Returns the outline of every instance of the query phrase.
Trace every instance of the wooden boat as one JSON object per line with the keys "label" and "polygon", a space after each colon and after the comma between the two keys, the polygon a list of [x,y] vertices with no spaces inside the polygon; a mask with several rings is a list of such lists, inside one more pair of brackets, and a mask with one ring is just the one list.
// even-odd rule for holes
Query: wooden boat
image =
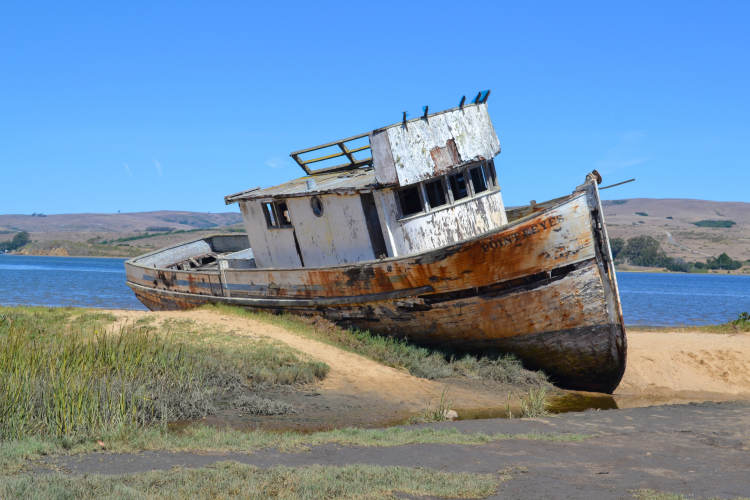
{"label": "wooden boat", "polygon": [[[626,360],[626,341],[617,283],[597,186],[602,179],[595,171],[571,194],[549,201],[505,210],[500,193],[493,159],[501,150],[487,111],[487,93],[480,93],[471,104],[408,121],[348,139],[291,154],[308,175],[274,188],[249,190],[225,197],[228,204],[239,202],[248,235],[216,235],[167,248],[126,261],[127,282],[141,302],[152,310],[188,309],[208,303],[226,303],[246,308],[323,316],[343,326],[368,330],[375,334],[401,336],[420,344],[476,353],[496,351],[516,354],[528,368],[544,370],[560,387],[612,393],[623,376]],[[349,163],[312,172],[308,164],[344,155]],[[340,153],[304,160],[304,154],[335,146]],[[368,137],[370,143],[362,148],[348,148],[347,143]],[[372,157],[358,160],[354,153],[370,148]]]}

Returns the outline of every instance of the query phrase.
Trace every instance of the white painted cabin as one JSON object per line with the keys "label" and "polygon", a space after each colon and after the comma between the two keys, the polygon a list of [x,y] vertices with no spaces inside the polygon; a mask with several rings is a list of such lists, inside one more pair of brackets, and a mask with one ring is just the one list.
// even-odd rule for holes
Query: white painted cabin
{"label": "white painted cabin", "polygon": [[[280,268],[323,267],[418,253],[471,238],[508,223],[493,159],[500,153],[500,144],[487,110],[488,91],[479,94],[472,104],[410,120],[347,139],[290,154],[308,175],[274,187],[244,191],[224,198],[227,204],[239,203],[251,249],[222,259],[224,268]],[[349,163],[313,171],[308,165],[344,156]],[[309,153],[334,148],[334,153],[315,158],[301,158]],[[370,140],[368,145],[349,149],[347,143],[361,141]],[[370,149],[371,157],[359,159],[355,156]]]}

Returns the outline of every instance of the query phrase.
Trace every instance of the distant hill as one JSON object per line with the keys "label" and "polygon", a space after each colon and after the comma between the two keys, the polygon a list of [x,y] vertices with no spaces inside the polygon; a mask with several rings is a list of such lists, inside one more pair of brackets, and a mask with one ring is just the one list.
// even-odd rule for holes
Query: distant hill
{"label": "distant hill", "polygon": [[687,261],[705,260],[709,255],[716,256],[725,252],[734,259],[743,261],[750,260],[750,203],[740,202],[721,202],[686,199],[658,199],[636,198],[634,199],[608,200],[602,202],[608,231],[610,238],[618,237],[628,239],[635,236],[646,235],[652,236],[661,242],[661,246],[668,256],[682,258]]}
{"label": "distant hill", "polygon": [[[12,215],[0,215],[0,242],[10,240],[19,230],[28,232],[34,244],[18,252],[39,255],[116,256],[130,257],[169,245],[198,238],[207,234],[225,232],[241,228],[242,217],[240,213],[231,212],[221,213],[209,213],[178,211],[158,211],[152,212],[110,214]],[[163,235],[139,239],[133,238],[147,234],[168,233]],[[123,238],[128,240],[123,242],[116,241]],[[178,233],[174,231],[192,231]],[[99,243],[106,242],[106,246]]]}
{"label": "distant hill", "polygon": [[118,233],[138,231],[144,231],[150,227],[171,227],[177,230],[205,229],[232,225],[242,222],[241,214],[232,212],[220,213],[208,213],[177,211],[157,211],[150,212],[107,214],[95,214],[27,215],[0,215],[0,231],[5,230],[26,231],[30,233],[68,233],[85,232]]}
{"label": "distant hill", "polygon": [[[650,235],[658,240],[668,256],[682,258],[688,261],[702,260],[725,252],[735,260],[750,261],[750,203],[738,202],[718,202],[701,200],[636,198],[603,201],[604,214],[610,238],[628,239],[640,235]],[[241,228],[242,217],[238,212],[207,213],[179,211],[149,212],[113,214],[72,214],[43,216],[19,215],[0,215],[0,241],[10,240],[17,231],[28,231],[42,253],[47,252],[48,242],[63,241],[93,244],[108,241],[108,246],[119,245],[135,249],[123,248],[122,256],[131,256],[137,248],[145,252],[205,235]],[[129,238],[147,233],[159,233],[171,230],[205,230],[206,232],[179,233],[114,243],[118,238]],[[74,250],[79,246],[69,246]]]}

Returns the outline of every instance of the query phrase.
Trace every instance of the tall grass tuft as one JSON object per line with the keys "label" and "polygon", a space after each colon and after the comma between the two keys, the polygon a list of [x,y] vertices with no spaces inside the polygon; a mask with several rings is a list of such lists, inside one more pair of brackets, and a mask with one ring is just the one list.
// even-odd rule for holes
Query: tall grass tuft
{"label": "tall grass tuft", "polygon": [[152,327],[129,324],[114,332],[104,332],[103,323],[111,318],[65,314],[65,310],[38,311],[33,309],[2,308],[0,312],[0,440],[18,439],[25,436],[42,435],[64,438],[88,436],[102,432],[116,432],[124,427],[165,426],[169,421],[194,419],[213,413],[213,397],[224,392],[256,386],[301,384],[324,378],[329,366],[318,362],[300,360],[290,348],[263,341],[247,344],[245,349],[222,349],[175,341],[170,334],[158,335]]}

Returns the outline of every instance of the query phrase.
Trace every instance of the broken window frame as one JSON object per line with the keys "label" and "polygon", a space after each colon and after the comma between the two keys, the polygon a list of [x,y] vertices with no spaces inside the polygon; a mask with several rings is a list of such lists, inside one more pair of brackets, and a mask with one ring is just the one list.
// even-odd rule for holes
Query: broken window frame
{"label": "broken window frame", "polygon": [[279,227],[273,203],[261,202],[261,208],[263,212],[265,220],[266,220],[267,228],[272,229],[278,229]]}
{"label": "broken window frame", "polygon": [[[468,169],[461,169],[446,175],[448,185],[455,203],[461,201],[473,198],[472,188],[468,173]],[[461,193],[454,192],[454,184],[453,179],[456,179],[455,183],[456,191],[460,191],[457,178],[460,176],[464,179],[462,181],[465,186],[466,195],[456,199],[456,195]]]}
{"label": "broken window frame", "polygon": [[498,181],[494,163],[494,160],[490,160],[483,164],[486,166],[485,173],[490,175],[486,175],[486,179],[491,182],[491,190],[496,190],[500,188]]}
{"label": "broken window frame", "polygon": [[[446,209],[452,206],[467,202],[500,190],[497,180],[494,161],[490,160],[471,164],[446,174],[399,189],[394,192],[399,212],[399,221],[403,221],[411,218]],[[413,213],[409,215],[404,215],[399,192],[413,188],[417,185],[423,211]],[[430,205],[426,184],[439,181],[446,199],[445,204],[434,207]],[[450,183],[450,177],[463,173],[466,180],[467,196],[456,200]],[[486,189],[476,193],[470,170],[480,168],[485,181]]]}
{"label": "broken window frame", "polygon": [[[451,204],[451,202],[446,188],[444,175],[433,180],[425,181],[421,183],[424,190],[424,199],[426,203],[427,211],[433,211],[437,209]],[[430,194],[428,189],[428,185],[432,185],[437,184],[442,193],[443,203],[439,205],[433,205],[430,198]]]}
{"label": "broken window frame", "polygon": [[[262,201],[261,205],[268,229],[293,229],[293,225],[291,219],[291,213],[285,199],[281,201]],[[286,211],[289,215],[288,222],[285,219],[283,207],[286,207]]]}
{"label": "broken window frame", "polygon": [[[487,191],[491,191],[491,182],[488,182],[487,174],[484,162],[478,165],[467,169],[472,186],[472,190],[476,196]],[[484,187],[481,191],[477,191],[477,187],[475,184],[475,180],[474,171],[479,171],[480,180],[484,182]]]}
{"label": "broken window frame", "polygon": [[[397,202],[399,213],[399,220],[406,219],[423,214],[427,212],[423,190],[422,183],[416,183],[418,184],[413,184],[400,189],[396,190],[395,195]],[[402,200],[402,193],[413,189],[416,191],[419,197],[420,210],[417,212],[411,212],[407,215],[404,209],[404,204]]]}

